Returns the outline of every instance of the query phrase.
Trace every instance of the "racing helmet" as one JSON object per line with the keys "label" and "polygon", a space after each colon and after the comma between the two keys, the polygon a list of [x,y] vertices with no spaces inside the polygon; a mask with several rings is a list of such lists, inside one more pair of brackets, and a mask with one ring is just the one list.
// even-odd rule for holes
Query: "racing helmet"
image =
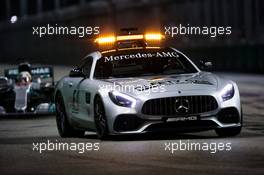
{"label": "racing helmet", "polygon": [[30,73],[26,71],[23,71],[22,73],[21,71],[17,77],[17,83],[21,83],[26,84],[30,83],[32,81],[32,77]]}
{"label": "racing helmet", "polygon": [[31,65],[28,63],[27,62],[19,64],[18,69],[19,73],[23,72],[27,72],[31,74]]}

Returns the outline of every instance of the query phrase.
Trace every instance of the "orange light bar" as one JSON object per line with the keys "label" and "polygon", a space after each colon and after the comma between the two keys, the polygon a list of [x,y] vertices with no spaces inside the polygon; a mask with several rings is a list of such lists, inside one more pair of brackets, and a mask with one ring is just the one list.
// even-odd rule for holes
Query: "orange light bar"
{"label": "orange light bar", "polygon": [[116,41],[116,37],[114,36],[110,36],[108,37],[100,37],[95,40],[95,42],[99,44],[114,43]]}
{"label": "orange light bar", "polygon": [[144,35],[140,34],[136,35],[127,35],[119,36],[115,37],[115,36],[104,37],[100,37],[95,40],[96,43],[101,44],[108,44],[113,43],[117,41],[133,40],[137,40],[144,39],[148,41],[149,40],[161,40],[165,37],[164,36],[158,33],[148,33]]}
{"label": "orange light bar", "polygon": [[160,40],[164,38],[164,36],[158,33],[149,33],[145,34],[145,39],[148,40]]}
{"label": "orange light bar", "polygon": [[117,40],[119,41],[126,40],[132,40],[143,39],[144,38],[143,35],[125,35],[123,36],[117,36]]}

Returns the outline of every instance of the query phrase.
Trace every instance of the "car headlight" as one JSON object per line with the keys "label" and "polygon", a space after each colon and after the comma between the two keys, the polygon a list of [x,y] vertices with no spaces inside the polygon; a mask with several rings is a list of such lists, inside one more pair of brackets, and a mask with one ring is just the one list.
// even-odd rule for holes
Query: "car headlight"
{"label": "car headlight", "polygon": [[115,91],[111,91],[110,93],[109,91],[109,96],[112,101],[117,105],[125,107],[129,107],[134,108],[136,105],[136,99],[128,95]]}
{"label": "car headlight", "polygon": [[234,86],[231,84],[227,84],[222,90],[220,94],[221,94],[222,100],[225,101],[231,99],[234,95]]}

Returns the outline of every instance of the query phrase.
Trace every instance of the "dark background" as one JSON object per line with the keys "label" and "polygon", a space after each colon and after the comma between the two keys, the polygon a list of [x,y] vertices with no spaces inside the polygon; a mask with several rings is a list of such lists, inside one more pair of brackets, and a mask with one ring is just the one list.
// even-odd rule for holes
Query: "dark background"
{"label": "dark background", "polygon": [[[214,63],[216,71],[244,72],[253,73],[264,73],[264,32],[264,17],[263,13],[264,7],[264,1],[260,0],[161,0],[64,0],[1,0],[0,5],[0,63],[7,63],[16,64],[22,61],[26,60],[32,63],[71,65],[77,65],[80,59],[94,49],[92,37],[64,36],[45,36],[41,38],[32,35],[32,26],[40,26],[50,24],[56,24],[64,26],[100,26],[100,33],[112,31],[125,27],[137,27],[140,31],[155,30],[164,30],[164,26],[177,26],[180,24],[194,26],[232,26],[232,35],[211,38],[207,36],[178,36],[172,39],[168,39],[166,44],[185,52],[190,57],[194,59],[211,59]],[[18,17],[18,21],[13,24],[9,21],[14,14]]]}

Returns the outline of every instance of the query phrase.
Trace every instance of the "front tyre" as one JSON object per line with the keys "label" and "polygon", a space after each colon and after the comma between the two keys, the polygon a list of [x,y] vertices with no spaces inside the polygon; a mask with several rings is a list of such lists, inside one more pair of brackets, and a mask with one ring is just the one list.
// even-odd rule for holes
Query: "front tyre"
{"label": "front tyre", "polygon": [[94,104],[94,117],[95,125],[97,133],[99,139],[105,139],[107,137],[108,133],[107,119],[106,118],[104,106],[102,101],[100,97],[98,95],[95,99]]}
{"label": "front tyre", "polygon": [[55,100],[56,108],[56,118],[57,128],[60,136],[63,137],[80,137],[84,136],[85,131],[73,129],[68,120],[68,118],[65,110],[64,101],[63,103],[63,98],[60,93],[57,97]]}

